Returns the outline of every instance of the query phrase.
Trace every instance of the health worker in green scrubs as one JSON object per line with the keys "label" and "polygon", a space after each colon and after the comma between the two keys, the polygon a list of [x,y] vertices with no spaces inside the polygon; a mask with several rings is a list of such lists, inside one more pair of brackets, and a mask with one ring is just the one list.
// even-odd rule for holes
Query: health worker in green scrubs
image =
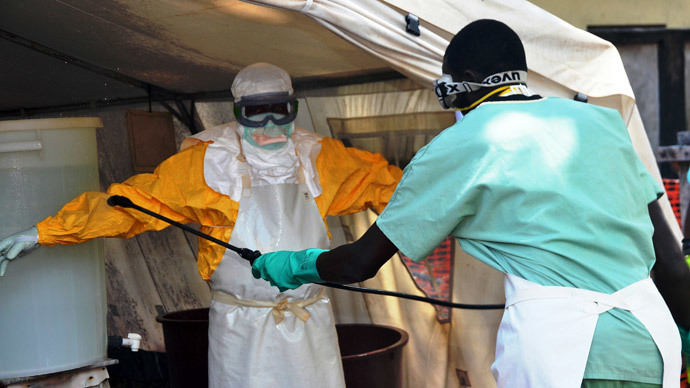
{"label": "health worker in green scrubs", "polygon": [[681,341],[678,328],[690,328],[690,273],[657,201],[665,192],[638,159],[624,122],[617,111],[574,100],[541,97],[527,87],[527,68],[524,49],[518,35],[502,22],[481,19],[466,26],[451,41],[444,56],[443,75],[434,85],[442,106],[461,110],[463,119],[441,133],[415,155],[385,210],[360,240],[329,251],[313,249],[296,252],[277,252],[264,254],[253,263],[253,276],[264,278],[283,290],[311,282],[355,283],[371,277],[398,249],[412,259],[423,260],[447,235],[455,236],[466,253],[505,273],[506,306],[497,336],[496,357],[492,369],[498,387],[678,387],[681,373]]}

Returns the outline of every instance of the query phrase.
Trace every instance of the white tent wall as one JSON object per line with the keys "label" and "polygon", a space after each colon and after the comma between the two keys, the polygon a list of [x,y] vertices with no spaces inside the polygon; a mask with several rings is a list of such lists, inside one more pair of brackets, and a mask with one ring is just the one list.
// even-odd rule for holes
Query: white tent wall
{"label": "white tent wall", "polygon": [[327,97],[307,97],[306,100],[316,132],[330,136],[330,131],[326,118],[345,118],[377,116],[418,112],[430,112],[442,110],[432,90],[428,89],[421,89],[409,91],[383,93],[350,95]]}

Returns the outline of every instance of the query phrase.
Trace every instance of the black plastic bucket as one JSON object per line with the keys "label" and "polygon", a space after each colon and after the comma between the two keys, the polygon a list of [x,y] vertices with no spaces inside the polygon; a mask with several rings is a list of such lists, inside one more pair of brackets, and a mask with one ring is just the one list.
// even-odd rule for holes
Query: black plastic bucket
{"label": "black plastic bucket", "polygon": [[171,388],[208,387],[208,342],[209,308],[201,308],[167,313],[157,317],[156,320],[162,324],[170,384]]}
{"label": "black plastic bucket", "polygon": [[[347,388],[402,388],[402,350],[408,340],[408,334],[403,330],[389,326],[362,324],[338,324],[336,328],[339,342]],[[167,313],[156,318],[158,322],[162,323],[171,388],[204,387],[208,385],[208,308],[203,308]]]}
{"label": "black plastic bucket", "polygon": [[403,347],[408,343],[408,334],[403,330],[389,326],[364,324],[338,324],[336,327],[347,388],[402,388],[402,367]]}

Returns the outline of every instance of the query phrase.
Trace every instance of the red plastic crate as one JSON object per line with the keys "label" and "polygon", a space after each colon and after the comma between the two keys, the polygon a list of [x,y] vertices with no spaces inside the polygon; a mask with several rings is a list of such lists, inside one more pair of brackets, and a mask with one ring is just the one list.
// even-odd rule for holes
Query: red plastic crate
{"label": "red plastic crate", "polygon": [[664,178],[663,180],[664,187],[675,216],[680,226],[682,227],[681,220],[680,192],[680,187],[678,179],[668,179]]}

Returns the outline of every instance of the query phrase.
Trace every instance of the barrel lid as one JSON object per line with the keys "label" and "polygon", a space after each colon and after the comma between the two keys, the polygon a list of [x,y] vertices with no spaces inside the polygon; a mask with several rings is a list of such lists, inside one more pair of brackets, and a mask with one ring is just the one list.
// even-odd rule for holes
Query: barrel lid
{"label": "barrel lid", "polygon": [[5,131],[12,131],[46,129],[86,128],[99,128],[103,127],[102,119],[99,117],[70,117],[66,118],[29,119],[0,121],[0,132]]}

